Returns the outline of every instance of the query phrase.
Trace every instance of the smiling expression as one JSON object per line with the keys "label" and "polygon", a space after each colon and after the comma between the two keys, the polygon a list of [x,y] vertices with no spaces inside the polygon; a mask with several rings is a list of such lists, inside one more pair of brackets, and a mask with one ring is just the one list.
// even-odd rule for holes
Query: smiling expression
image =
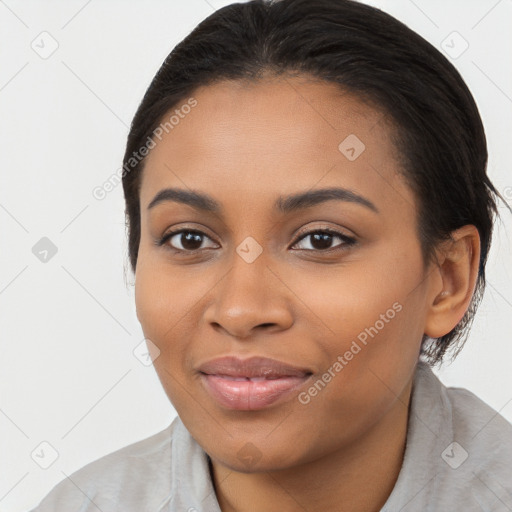
{"label": "smiling expression", "polygon": [[[227,466],[244,472],[248,469],[239,453],[249,442],[258,455],[250,471],[289,467],[350,446],[353,441],[390,415],[404,414],[410,383],[419,352],[431,290],[418,239],[416,198],[402,177],[385,116],[333,84],[299,77],[283,79],[266,79],[252,84],[224,81],[195,90],[196,107],[159,141],[146,159],[140,190],[141,232],[135,283],[137,313],[146,337],[161,350],[154,364],[165,391],[187,428],[207,453]],[[243,359],[255,356],[272,358],[292,366],[309,369],[311,374],[288,394],[264,408],[239,410],[224,406],[209,393],[199,366],[215,358],[233,355]],[[310,389],[320,378],[326,383],[315,392]],[[366,331],[366,345],[360,341]]]}

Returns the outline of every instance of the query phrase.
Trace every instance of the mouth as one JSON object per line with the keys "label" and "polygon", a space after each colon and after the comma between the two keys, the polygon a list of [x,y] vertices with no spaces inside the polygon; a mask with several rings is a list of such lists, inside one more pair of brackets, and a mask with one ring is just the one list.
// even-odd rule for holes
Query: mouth
{"label": "mouth", "polygon": [[199,373],[204,387],[208,393],[221,407],[237,410],[259,410],[291,397],[293,391],[302,386],[313,375],[310,370],[298,367],[269,358],[255,357],[243,360],[233,356],[211,360],[199,367]]}

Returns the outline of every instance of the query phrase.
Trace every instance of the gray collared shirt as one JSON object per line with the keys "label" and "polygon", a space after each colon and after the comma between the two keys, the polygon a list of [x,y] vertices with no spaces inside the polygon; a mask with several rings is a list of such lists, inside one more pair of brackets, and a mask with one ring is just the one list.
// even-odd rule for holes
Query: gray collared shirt
{"label": "gray collared shirt", "polygon": [[[407,433],[407,440],[403,463],[396,483],[381,512],[458,511],[512,512],[512,425],[494,410],[465,388],[446,388],[426,363],[419,361],[414,377]],[[32,512],[221,512],[209,473],[208,456],[191,436],[177,416],[166,429],[145,439],[125,447],[88,464],[55,486]]]}

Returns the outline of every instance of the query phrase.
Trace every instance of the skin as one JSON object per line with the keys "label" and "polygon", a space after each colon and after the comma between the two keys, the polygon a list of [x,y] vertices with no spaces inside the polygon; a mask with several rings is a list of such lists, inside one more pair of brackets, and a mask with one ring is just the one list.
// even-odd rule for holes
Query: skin
{"label": "skin", "polygon": [[[256,83],[222,82],[195,90],[197,105],[147,156],[140,192],[141,210],[141,236],[135,284],[137,314],[145,335],[161,350],[154,364],[165,391],[188,430],[212,459],[211,475],[222,512],[322,510],[378,511],[383,506],[398,477],[404,453],[412,381],[423,334],[435,337],[448,333],[463,317],[475,288],[480,241],[475,226],[466,226],[453,233],[453,242],[438,247],[438,263],[424,266],[417,234],[417,201],[401,175],[390,137],[391,129],[383,114],[332,84],[297,76],[288,78],[265,78]],[[396,302],[402,307],[317,395],[304,405],[296,396],[313,384],[309,382],[284,402],[258,411],[234,411],[220,407],[202,387],[196,368],[207,360],[226,355],[271,357],[313,371],[313,383],[348,349],[360,333],[377,322]],[[347,188],[373,202],[379,213],[354,202],[332,200],[284,215],[271,209],[278,196],[331,187]],[[163,202],[148,210],[149,203],[160,190],[170,187],[207,193],[222,205],[222,214],[206,213],[175,201]],[[154,241],[178,227],[199,230],[205,234],[194,247],[201,247],[195,254],[188,254],[180,234],[159,248]],[[327,227],[357,239],[353,246],[345,246],[343,240],[333,235],[328,253],[304,233]],[[252,264],[241,258],[235,249],[249,236],[257,240],[263,251]],[[365,150],[352,162],[337,147],[351,133],[365,144]],[[255,455],[251,464],[237,454],[243,447]]]}

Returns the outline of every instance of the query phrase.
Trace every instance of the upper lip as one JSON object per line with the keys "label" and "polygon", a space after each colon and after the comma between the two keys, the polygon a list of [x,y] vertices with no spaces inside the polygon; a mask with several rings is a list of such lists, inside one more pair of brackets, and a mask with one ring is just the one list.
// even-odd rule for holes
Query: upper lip
{"label": "upper lip", "polygon": [[269,378],[290,377],[303,377],[312,373],[307,369],[294,366],[275,359],[254,356],[246,359],[242,359],[236,356],[225,356],[208,361],[200,366],[198,370],[203,373],[213,375],[223,375],[233,377],[265,377]]}

